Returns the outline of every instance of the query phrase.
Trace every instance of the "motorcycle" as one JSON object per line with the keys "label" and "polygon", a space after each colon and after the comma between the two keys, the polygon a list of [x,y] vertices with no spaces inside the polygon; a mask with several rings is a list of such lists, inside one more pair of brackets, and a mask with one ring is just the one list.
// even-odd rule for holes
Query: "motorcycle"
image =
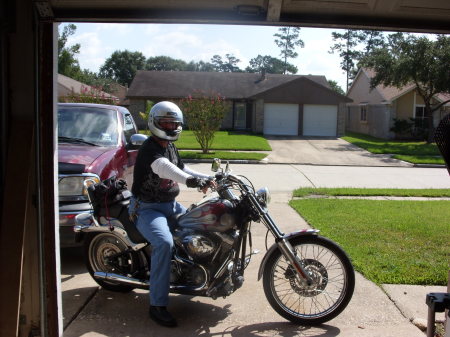
{"label": "motorcycle", "polygon": [[[231,174],[228,162],[224,170],[219,159],[214,159],[212,167],[215,176],[216,186],[213,192],[198,203],[191,206],[185,214],[169,220],[175,222],[176,228],[173,233],[174,249],[171,265],[170,292],[175,293],[215,298],[228,296],[241,287],[244,281],[244,272],[255,252],[252,248],[251,229],[252,222],[262,223],[275,238],[275,242],[267,251],[259,268],[258,280],[262,279],[265,296],[274,310],[288,321],[303,325],[316,325],[330,320],[341,313],[352,298],[355,282],[354,269],[346,253],[335,242],[319,235],[318,229],[307,229],[288,234],[282,232],[270,215],[267,208],[270,201],[270,194],[267,188],[256,190],[246,177]],[[92,182],[88,188],[89,199],[94,206],[94,214],[86,213],[77,216],[74,230],[84,238],[85,263],[90,274],[97,283],[105,289],[120,292],[128,292],[136,288],[149,289],[149,282],[151,245],[145,240],[136,228],[128,213],[129,197],[108,206],[100,206],[91,199],[96,186]]]}

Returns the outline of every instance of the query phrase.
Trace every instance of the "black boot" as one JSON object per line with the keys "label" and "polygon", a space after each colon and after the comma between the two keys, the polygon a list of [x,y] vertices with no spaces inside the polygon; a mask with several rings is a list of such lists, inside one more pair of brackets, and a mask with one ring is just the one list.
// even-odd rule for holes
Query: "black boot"
{"label": "black boot", "polygon": [[152,319],[159,324],[165,326],[169,327],[173,327],[177,326],[177,323],[174,317],[167,311],[166,307],[156,306],[150,306],[149,310],[149,314]]}

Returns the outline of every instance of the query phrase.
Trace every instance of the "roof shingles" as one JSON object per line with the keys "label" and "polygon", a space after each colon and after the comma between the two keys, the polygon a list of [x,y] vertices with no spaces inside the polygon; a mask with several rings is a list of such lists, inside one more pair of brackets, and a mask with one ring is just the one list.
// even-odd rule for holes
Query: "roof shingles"
{"label": "roof shingles", "polygon": [[250,97],[302,77],[308,78],[316,83],[329,89],[328,82],[324,76],[305,75],[291,75],[267,74],[263,77],[258,73],[235,73],[213,72],[166,71],[145,71],[141,70],[137,72],[127,94],[129,98],[148,97],[168,97],[179,98],[186,97],[193,94],[197,91],[208,93],[215,92],[229,99],[242,99]]}

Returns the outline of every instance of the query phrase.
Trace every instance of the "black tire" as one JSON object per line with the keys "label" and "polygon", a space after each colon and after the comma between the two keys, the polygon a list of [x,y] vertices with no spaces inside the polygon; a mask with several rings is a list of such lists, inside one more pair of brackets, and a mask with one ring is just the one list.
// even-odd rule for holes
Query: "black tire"
{"label": "black tire", "polygon": [[353,267],[346,253],[335,243],[328,239],[318,236],[298,236],[289,240],[297,255],[303,263],[303,267],[310,273],[314,282],[312,286],[308,286],[297,279],[296,273],[278,249],[274,250],[269,257],[263,271],[263,283],[265,295],[273,309],[280,315],[293,323],[309,326],[321,324],[334,318],[344,310],[352,297],[355,284],[355,276]]}
{"label": "black tire", "polygon": [[125,293],[132,291],[135,287],[128,285],[120,284],[115,282],[97,279],[93,277],[94,272],[100,271],[122,274],[125,269],[127,274],[131,274],[138,266],[137,259],[131,254],[121,259],[127,263],[121,266],[121,271],[106,263],[106,258],[113,255],[124,251],[128,248],[126,243],[116,235],[107,232],[105,233],[99,233],[91,234],[84,240],[84,255],[85,263],[90,274],[96,282],[98,284],[103,288],[112,291]]}

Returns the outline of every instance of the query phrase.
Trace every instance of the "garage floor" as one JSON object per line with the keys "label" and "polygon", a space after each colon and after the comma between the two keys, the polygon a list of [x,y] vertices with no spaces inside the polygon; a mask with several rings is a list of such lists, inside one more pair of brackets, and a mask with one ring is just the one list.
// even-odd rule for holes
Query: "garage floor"
{"label": "garage floor", "polygon": [[267,158],[269,163],[313,164],[316,165],[335,165],[358,166],[401,166],[405,167],[412,166],[412,164],[391,158],[391,155],[383,155],[373,154],[343,140],[339,138],[315,137],[298,137],[276,136],[266,136],[272,148],[272,151]]}

